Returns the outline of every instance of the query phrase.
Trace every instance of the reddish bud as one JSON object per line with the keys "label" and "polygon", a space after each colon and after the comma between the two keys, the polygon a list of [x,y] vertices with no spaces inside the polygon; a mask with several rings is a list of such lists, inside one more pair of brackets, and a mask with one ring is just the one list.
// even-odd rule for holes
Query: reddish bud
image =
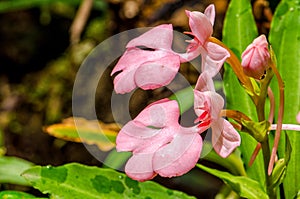
{"label": "reddish bud", "polygon": [[242,54],[242,62],[241,64],[246,75],[252,77],[256,79],[261,79],[264,75],[265,72],[268,67],[268,62],[270,58],[270,56],[268,48],[268,43],[266,38],[265,35],[261,35],[252,42],[246,49]]}

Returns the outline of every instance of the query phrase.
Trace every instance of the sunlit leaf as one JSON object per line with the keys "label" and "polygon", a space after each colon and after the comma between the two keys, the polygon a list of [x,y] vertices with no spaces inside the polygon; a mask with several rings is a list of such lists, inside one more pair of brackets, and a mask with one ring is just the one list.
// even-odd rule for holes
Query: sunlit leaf
{"label": "sunlit leaf", "polygon": [[[275,12],[270,31],[269,39],[277,59],[277,66],[279,73],[280,73],[285,85],[285,103],[283,123],[296,123],[296,115],[300,109],[300,64],[299,60],[300,54],[300,6],[298,0],[283,0],[277,7]],[[284,182],[284,190],[286,198],[294,198],[300,188],[300,150],[299,152],[300,144],[300,136],[299,132],[291,131],[286,131],[291,144],[292,151],[289,164],[287,168],[287,173]],[[278,91],[277,81],[273,81],[271,86],[278,104],[279,89]],[[284,158],[285,150],[284,139],[280,140],[279,154],[280,158]]]}
{"label": "sunlit leaf", "polygon": [[236,150],[232,153],[226,158],[223,158],[216,153],[211,144],[212,143],[204,142],[203,148],[202,150],[202,154],[207,154],[200,158],[202,158],[205,160],[215,163],[227,169],[233,174],[238,175],[246,175],[246,173],[243,164],[244,166],[244,164],[240,156],[240,151],[238,150]]}
{"label": "sunlit leaf", "polygon": [[0,159],[0,183],[7,183],[20,185],[29,186],[28,182],[21,177],[20,174],[27,169],[33,166],[34,164],[30,162],[23,159],[17,158],[18,157],[1,156]]}
{"label": "sunlit leaf", "polygon": [[218,177],[224,181],[224,183],[228,184],[232,189],[242,197],[254,199],[267,199],[269,198],[261,186],[260,183],[248,177],[242,176],[235,176],[227,172],[225,172],[214,169],[209,168],[199,164],[197,164],[197,167],[213,175]]}
{"label": "sunlit leaf", "polygon": [[143,199],[150,198],[176,198],[181,199],[190,198],[194,198],[181,192],[168,189],[152,181],[142,182],[135,181],[131,179],[124,174],[111,169],[88,166],[75,163],[72,163],[57,167],[48,166],[44,167],[38,166],[32,168],[26,171],[23,175],[33,186],[45,194],[49,193],[53,199],[61,198],[86,199],[100,199],[104,198],[108,199],[139,198]]}
{"label": "sunlit leaf", "polygon": [[[1,191],[0,194],[0,198],[3,199],[33,199],[33,198],[37,199],[38,197],[36,197],[30,194],[24,192],[16,191]],[[40,199],[42,199],[42,198],[38,198]]]}
{"label": "sunlit leaf", "polygon": [[[28,9],[30,8],[44,6],[53,3],[61,2],[66,3],[73,5],[78,5],[82,2],[79,0],[29,0],[31,1],[25,0],[15,0],[11,1],[1,1],[0,4],[0,13],[2,12],[6,12],[24,9]],[[106,3],[100,0],[98,0],[94,2],[94,8],[96,9],[103,10],[107,7]]]}
{"label": "sunlit leaf", "polygon": [[90,121],[82,118],[66,118],[62,123],[49,126],[45,128],[46,132],[51,135],[64,140],[76,142],[83,142],[91,145],[94,144],[98,146],[100,150],[107,151],[112,149],[115,145],[115,141],[117,133],[120,129],[119,125],[115,124],[116,123],[110,124],[106,124],[99,121],[94,120]]}

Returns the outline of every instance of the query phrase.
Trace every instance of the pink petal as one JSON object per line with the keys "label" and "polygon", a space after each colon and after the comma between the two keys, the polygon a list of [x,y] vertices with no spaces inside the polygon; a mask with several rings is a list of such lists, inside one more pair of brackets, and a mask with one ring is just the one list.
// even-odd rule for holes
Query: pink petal
{"label": "pink petal", "polygon": [[254,78],[259,79],[263,76],[265,71],[268,67],[268,62],[270,58],[270,56],[268,48],[268,43],[266,37],[263,35],[261,35],[252,42],[246,49],[242,54],[242,60],[241,64],[246,75]]}
{"label": "pink petal", "polygon": [[217,44],[210,42],[206,42],[205,45],[206,53],[203,53],[202,56],[202,72],[207,72],[212,77],[214,77],[220,70],[225,61],[230,55],[228,51],[222,47]]}
{"label": "pink petal", "polygon": [[136,85],[134,81],[135,69],[131,69],[133,70],[127,70],[124,72],[122,72],[115,77],[113,82],[114,84],[114,88],[116,93],[122,94],[127,93],[135,89],[136,87]]}
{"label": "pink petal", "polygon": [[204,14],[200,12],[195,11],[191,12],[190,11],[186,11],[186,13],[189,18],[189,25],[191,30],[193,34],[198,40],[200,43],[200,45],[204,45],[205,43],[212,34],[213,32],[213,27],[211,21],[210,21],[211,19],[209,18]]}
{"label": "pink petal", "polygon": [[[158,129],[150,128],[147,127],[139,124],[133,121],[131,121],[125,125],[120,131],[116,139],[116,147],[117,151],[133,151],[140,148],[142,142],[147,139],[149,140],[154,138],[160,132]],[[147,146],[143,145],[141,146],[145,147]]]}
{"label": "pink petal", "polygon": [[164,177],[171,177],[183,175],[193,168],[199,159],[202,147],[202,139],[199,134],[196,133],[195,128],[181,128],[172,141],[168,144],[161,148],[154,154],[153,163],[153,167],[155,172]]}
{"label": "pink petal", "polygon": [[144,109],[134,120],[129,122],[122,128],[117,137],[116,142],[116,149],[119,151],[135,151],[133,152],[142,151],[154,151],[161,146],[171,141],[174,133],[173,128],[178,128],[179,108],[177,102],[174,100],[163,99],[151,104]]}
{"label": "pink petal", "polygon": [[254,39],[252,43],[253,45],[261,47],[266,48],[268,47],[268,43],[266,38],[265,35],[260,35],[260,36]]}
{"label": "pink petal", "polygon": [[201,91],[195,90],[194,91],[194,109],[197,116],[200,116],[203,112],[203,110],[208,111],[212,120],[215,120],[219,118],[220,111],[221,111],[224,105],[224,101],[222,97],[218,93],[211,91],[199,92]]}
{"label": "pink petal", "polygon": [[185,53],[181,53],[177,54],[180,56],[180,62],[183,63],[191,61],[200,55],[200,54],[205,53],[205,51],[202,46],[202,45],[199,44],[198,40],[195,39],[191,41],[194,41],[198,43],[190,43],[188,47],[187,46],[187,50]]}
{"label": "pink petal", "polygon": [[195,88],[195,90],[202,91],[202,92],[205,91],[215,91],[213,80],[211,77],[211,75],[207,72],[205,71],[201,73],[197,81]]}
{"label": "pink petal", "polygon": [[164,24],[153,28],[136,38],[132,40],[127,44],[126,48],[128,48],[140,46],[144,46],[149,48],[171,50],[172,43],[173,37],[173,29],[172,24]]}
{"label": "pink petal", "polygon": [[127,162],[125,166],[125,173],[131,178],[135,180],[142,181],[149,180],[155,177],[156,173],[153,171],[152,162],[153,157],[153,153],[148,154],[150,153],[145,154],[141,153],[142,154],[134,154]]}
{"label": "pink petal", "polygon": [[229,156],[233,151],[234,149],[240,145],[240,136],[238,133],[228,121],[222,118],[220,118],[220,119],[212,124],[212,143],[215,150],[221,157],[225,158]]}
{"label": "pink petal", "polygon": [[178,56],[170,53],[170,54],[163,57],[159,60],[153,62],[149,62],[145,63],[136,70],[135,77],[135,81],[137,86],[145,90],[150,89],[154,89],[167,85],[173,80],[177,73],[179,69],[180,65],[180,61]]}
{"label": "pink petal", "polygon": [[214,24],[215,16],[215,8],[213,4],[211,4],[205,9],[204,13],[210,21],[213,27]]}
{"label": "pink petal", "polygon": [[[135,87],[140,86],[145,89],[152,89],[164,86],[170,83],[176,74],[180,66],[180,61],[179,56],[171,52],[160,50],[154,51],[150,51],[142,50],[137,48],[133,48],[126,51],[123,56],[122,56],[113,70],[111,74],[115,74],[116,72],[121,71],[114,79],[114,86],[116,93],[126,93],[132,91]],[[153,81],[157,79],[159,82]],[[150,79],[155,77],[155,79]]]}
{"label": "pink petal", "polygon": [[[119,60],[118,62],[114,68],[111,73],[111,75],[115,74],[116,72],[123,71],[130,71],[134,70],[138,67],[148,59],[149,59],[149,56],[153,54],[153,51],[145,51],[138,48],[133,48],[131,49],[125,51],[125,52]],[[153,58],[152,56],[151,58]]]}
{"label": "pink petal", "polygon": [[179,111],[178,103],[174,100],[170,100],[166,98],[165,98],[150,104],[140,113],[139,114],[134,120],[135,121],[139,122],[146,126],[161,127],[171,126],[174,125],[178,125]]}
{"label": "pink petal", "polygon": [[201,114],[205,111],[210,112],[210,108],[211,106],[210,101],[204,93],[205,92],[200,92],[199,90],[195,90],[194,88],[194,109],[197,116],[203,115]]}

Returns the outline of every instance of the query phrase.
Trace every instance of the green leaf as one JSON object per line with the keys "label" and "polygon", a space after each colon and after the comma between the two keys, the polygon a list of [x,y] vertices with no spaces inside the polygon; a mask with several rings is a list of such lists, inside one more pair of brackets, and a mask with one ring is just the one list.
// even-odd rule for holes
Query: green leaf
{"label": "green leaf", "polygon": [[193,87],[190,86],[178,91],[169,97],[169,99],[178,101],[179,106],[181,115],[183,113],[193,106],[194,102],[194,98]]}
{"label": "green leaf", "polygon": [[274,169],[273,169],[271,177],[273,185],[271,185],[275,188],[282,183],[286,175],[286,169],[290,160],[291,151],[292,151],[290,142],[288,137],[286,133],[285,135],[285,154],[284,158],[279,159],[275,164]]}
{"label": "green leaf", "polygon": [[108,155],[105,159],[103,163],[104,163],[104,165],[110,168],[115,169],[120,169],[125,163],[129,158],[132,154],[131,152],[117,152],[116,149],[113,149]]}
{"label": "green leaf", "polygon": [[[231,0],[227,11],[224,23],[223,32],[223,42],[240,58],[241,54],[245,49],[253,40],[257,35],[257,31],[255,22],[252,14],[252,10],[250,0]],[[230,66],[226,64],[224,74],[224,90],[226,97],[226,108],[229,109],[237,110],[242,112],[254,120],[257,118],[255,108],[251,99],[242,87]],[[260,152],[251,168],[247,166],[257,143],[252,137],[246,134],[241,133],[241,142],[240,150],[242,154],[242,157],[245,163],[248,176],[253,178],[263,184],[263,180],[265,175],[264,172],[263,158]]]}
{"label": "green leaf", "polygon": [[[296,123],[296,115],[300,109],[300,64],[299,60],[300,54],[300,5],[298,0],[283,0],[276,8],[270,31],[269,39],[277,59],[277,67],[285,85],[284,93],[285,92],[284,116],[283,123]],[[287,170],[286,177],[284,181],[284,190],[286,198],[294,198],[300,188],[300,136],[299,132],[291,131],[287,131],[287,134],[291,143],[292,151],[289,164]],[[276,81],[272,81],[272,88],[278,105],[279,93],[277,83]],[[279,155],[283,156],[285,152],[285,148],[284,144],[280,144],[279,151]],[[280,142],[282,142],[283,138]]]}
{"label": "green leaf", "polygon": [[[1,1],[0,4],[0,13],[24,9],[29,9],[35,7],[43,6],[59,2],[62,3],[67,3],[69,4],[78,6],[81,2],[80,0],[29,0],[31,1],[25,0],[14,0],[10,1]],[[100,0],[96,1],[94,1],[94,9],[103,10],[105,10],[107,7],[106,3],[104,1]]]}
{"label": "green leaf", "polygon": [[221,179],[227,184],[237,193],[242,197],[254,199],[267,199],[269,198],[261,186],[258,182],[250,178],[243,176],[235,176],[227,172],[225,172],[214,169],[209,168],[199,164],[197,164],[197,167]]}
{"label": "green leaf", "polygon": [[[1,191],[0,194],[0,198],[3,199],[29,199],[36,198],[36,199],[39,197],[36,197],[30,194],[24,192],[16,191]],[[41,199],[43,198],[38,198]]]}
{"label": "green leaf", "polygon": [[240,156],[240,154],[239,150],[236,150],[232,153],[226,158],[223,158],[216,153],[215,150],[212,150],[213,147],[212,147],[211,143],[204,142],[203,148],[202,150],[202,154],[207,154],[204,156],[200,158],[203,158],[205,160],[216,163],[217,164],[227,169],[232,173],[236,175],[246,175],[243,164],[244,164]]}
{"label": "green leaf", "polygon": [[32,168],[26,171],[22,174],[34,187],[45,193],[49,193],[53,199],[59,198],[88,199],[100,199],[105,198],[109,199],[138,198],[144,199],[149,198],[176,198],[181,199],[190,198],[194,198],[181,192],[168,189],[152,181],[143,182],[139,182],[131,179],[124,174],[111,169],[88,166],[75,163],[72,163],[57,167],[48,166],[44,167],[38,166]]}
{"label": "green leaf", "polygon": [[30,185],[25,179],[20,176],[23,171],[28,170],[26,169],[31,168],[34,164],[30,162],[16,157],[2,156],[0,158],[0,183],[7,183],[21,185],[25,186],[29,186]]}

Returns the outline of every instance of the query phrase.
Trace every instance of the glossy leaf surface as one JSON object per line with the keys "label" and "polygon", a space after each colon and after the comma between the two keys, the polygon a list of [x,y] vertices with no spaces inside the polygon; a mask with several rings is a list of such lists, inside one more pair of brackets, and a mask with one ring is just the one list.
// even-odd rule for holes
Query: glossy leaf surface
{"label": "glossy leaf surface", "polygon": [[40,199],[44,199],[42,198],[33,196],[33,195],[23,192],[17,191],[1,191],[0,194],[0,198],[3,199],[31,199],[35,198],[35,199],[39,198]]}
{"label": "glossy leaf surface", "polygon": [[[246,48],[253,40],[257,35],[256,25],[253,17],[252,12],[251,4],[249,0],[232,0],[229,5],[224,23],[223,32],[223,42],[235,53],[238,58],[240,58],[242,53]],[[224,89],[226,96],[226,108],[241,111],[249,117],[256,121],[256,114],[255,107],[251,99],[242,87],[230,66],[226,64],[224,74]],[[248,165],[251,156],[257,143],[254,139],[245,133],[241,133],[241,138],[242,142],[240,148],[245,165]],[[254,163],[251,167],[246,166],[246,170],[248,175],[256,180],[260,180],[262,185],[264,177],[264,172],[263,159],[261,153],[260,153]]]}
{"label": "glossy leaf surface", "polygon": [[21,177],[20,174],[27,169],[33,166],[34,164],[30,162],[16,157],[2,156],[0,158],[0,183],[7,183],[21,185],[25,186],[29,186],[28,182]]}
{"label": "glossy leaf surface", "polygon": [[[284,0],[277,6],[271,26],[269,39],[277,59],[277,67],[285,85],[285,101],[284,116],[283,123],[296,123],[296,116],[300,109],[300,63],[299,59],[300,55],[300,5],[298,0]],[[300,188],[300,150],[299,152],[300,144],[300,132],[286,131],[290,141],[292,150],[289,164],[287,168],[286,175],[284,182],[284,190],[286,198],[294,198],[299,190]],[[277,82],[273,80],[272,84],[272,88],[278,104],[279,92]],[[279,150],[280,158],[284,158],[285,148],[284,143],[282,138]]]}
{"label": "glossy leaf surface", "polygon": [[257,199],[267,199],[269,198],[261,186],[258,182],[250,178],[243,176],[235,176],[227,172],[225,172],[214,169],[209,168],[199,164],[197,164],[198,167],[203,170],[211,174],[220,178],[221,179],[232,188],[235,192],[239,194],[239,196],[246,198]]}
{"label": "glossy leaf surface", "polygon": [[152,181],[142,182],[135,181],[131,179],[124,174],[110,169],[106,169],[78,164],[76,163],[72,163],[57,167],[48,166],[44,167],[38,166],[32,168],[24,172],[22,176],[26,178],[34,187],[45,193],[49,193],[52,199],[60,198],[89,199],[100,199],[105,198],[109,199],[138,198],[144,199],[157,198],[157,199],[174,198],[182,199],[189,198],[194,198],[181,192],[168,189]]}

